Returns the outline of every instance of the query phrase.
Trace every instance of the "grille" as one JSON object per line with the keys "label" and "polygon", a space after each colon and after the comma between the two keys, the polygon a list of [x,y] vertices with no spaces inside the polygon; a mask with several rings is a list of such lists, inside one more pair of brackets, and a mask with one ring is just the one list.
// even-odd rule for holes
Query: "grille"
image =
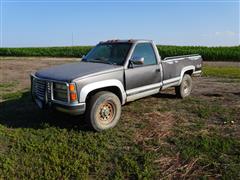
{"label": "grille", "polygon": [[[32,87],[33,94],[39,98],[40,99],[44,101],[45,99],[46,88],[47,84],[46,81],[37,79],[35,78],[33,78]],[[48,93],[48,90],[47,91]]]}
{"label": "grille", "polygon": [[49,82],[48,81],[46,85],[47,87],[47,98],[49,102],[51,99],[51,90],[52,86],[51,88],[52,84]]}

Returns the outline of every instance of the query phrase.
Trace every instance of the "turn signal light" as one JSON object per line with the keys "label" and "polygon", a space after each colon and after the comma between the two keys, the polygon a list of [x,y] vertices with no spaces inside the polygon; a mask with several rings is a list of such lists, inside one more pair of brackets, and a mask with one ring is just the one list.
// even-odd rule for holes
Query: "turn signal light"
{"label": "turn signal light", "polygon": [[75,88],[74,84],[69,84],[69,90],[71,91],[75,91]]}
{"label": "turn signal light", "polygon": [[77,100],[77,96],[76,93],[70,93],[70,100],[72,101],[76,101]]}

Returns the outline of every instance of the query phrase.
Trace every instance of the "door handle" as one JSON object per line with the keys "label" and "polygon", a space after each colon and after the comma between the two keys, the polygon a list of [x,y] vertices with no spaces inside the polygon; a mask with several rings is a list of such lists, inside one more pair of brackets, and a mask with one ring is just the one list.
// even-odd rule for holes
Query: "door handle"
{"label": "door handle", "polygon": [[160,72],[160,68],[158,68],[157,67],[156,72]]}

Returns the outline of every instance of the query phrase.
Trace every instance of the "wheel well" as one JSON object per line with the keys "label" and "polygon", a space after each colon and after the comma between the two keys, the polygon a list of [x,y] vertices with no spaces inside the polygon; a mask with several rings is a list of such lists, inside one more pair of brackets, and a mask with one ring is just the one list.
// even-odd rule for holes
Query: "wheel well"
{"label": "wheel well", "polygon": [[116,95],[119,99],[121,103],[123,103],[122,100],[122,96],[121,92],[119,88],[115,86],[109,86],[111,87],[106,87],[97,89],[90,92],[88,94],[86,98],[86,101],[87,103],[91,96],[92,96],[98,92],[102,91],[106,91],[111,92]]}
{"label": "wheel well", "polygon": [[193,70],[188,70],[183,74],[189,74],[191,76],[193,72]]}

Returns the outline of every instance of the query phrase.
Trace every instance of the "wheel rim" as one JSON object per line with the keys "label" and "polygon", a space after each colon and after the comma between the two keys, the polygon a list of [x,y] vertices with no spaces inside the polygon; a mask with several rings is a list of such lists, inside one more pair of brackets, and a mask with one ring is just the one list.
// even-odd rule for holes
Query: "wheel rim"
{"label": "wheel rim", "polygon": [[97,111],[97,121],[102,124],[106,125],[111,123],[113,120],[115,116],[116,109],[114,103],[110,101],[106,101],[101,104],[100,105]]}
{"label": "wheel rim", "polygon": [[184,94],[188,94],[190,90],[190,83],[188,81],[184,81],[183,84],[183,90]]}

